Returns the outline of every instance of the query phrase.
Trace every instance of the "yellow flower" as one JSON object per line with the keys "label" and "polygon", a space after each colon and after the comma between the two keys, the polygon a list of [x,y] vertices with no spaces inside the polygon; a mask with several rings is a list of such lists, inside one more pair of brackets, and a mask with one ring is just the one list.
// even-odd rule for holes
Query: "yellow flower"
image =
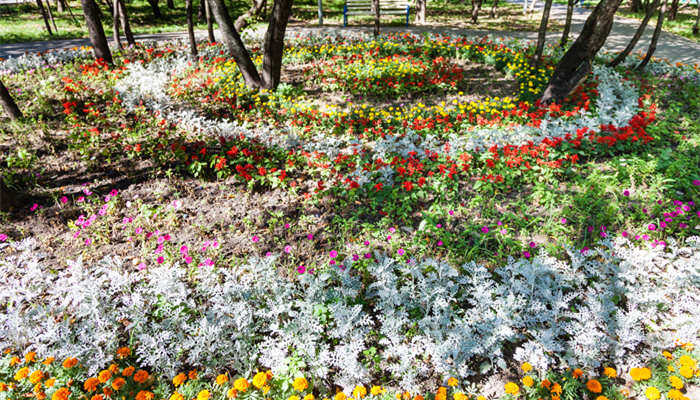
{"label": "yellow flower", "polygon": [[532,369],[533,368],[531,364],[528,362],[524,362],[521,366],[522,370],[526,373],[529,373]]}
{"label": "yellow flower", "polygon": [[98,375],[98,379],[100,382],[101,383],[106,383],[112,377],[112,373],[108,370],[102,370]]}
{"label": "yellow flower", "polygon": [[451,387],[454,387],[458,385],[458,380],[455,378],[454,377],[450,377],[447,381],[447,385]]}
{"label": "yellow flower", "polygon": [[47,379],[44,383],[45,387],[49,388],[54,386],[56,379],[54,378],[49,378],[51,379]]}
{"label": "yellow flower", "polygon": [[267,374],[264,372],[259,372],[254,375],[254,376],[252,380],[252,385],[259,389],[260,389],[267,384]]}
{"label": "yellow flower", "polygon": [[680,366],[687,366],[691,368],[691,369],[695,369],[697,366],[697,362],[691,357],[687,355],[684,355],[679,358],[678,362]]}
{"label": "yellow flower", "polygon": [[184,400],[184,398],[181,393],[175,392],[170,396],[169,400]]}
{"label": "yellow flower", "polygon": [[345,392],[340,391],[334,396],[334,400],[346,400],[347,398],[347,396],[343,393]]}
{"label": "yellow flower", "polygon": [[673,356],[670,352],[666,351],[663,351],[662,354],[666,359],[670,360],[674,357]]}
{"label": "yellow flower", "polygon": [[226,397],[229,399],[235,399],[237,396],[238,392],[235,388],[231,387],[233,388],[229,388],[226,394]]}
{"label": "yellow flower", "polygon": [[47,366],[51,364],[55,361],[55,358],[53,357],[48,357],[41,363]]}
{"label": "yellow flower", "polygon": [[485,396],[479,395],[481,396],[478,396],[476,400],[487,400]]}
{"label": "yellow flower", "polygon": [[505,392],[508,394],[515,395],[519,394],[519,387],[516,383],[512,382],[509,382],[504,385]]}
{"label": "yellow flower", "polygon": [[238,391],[242,393],[246,391],[249,386],[249,382],[244,378],[242,377],[234,381],[234,386]]}
{"label": "yellow flower", "polygon": [[35,361],[36,359],[36,352],[32,351],[29,351],[25,356],[25,363],[30,363]]}
{"label": "yellow flower", "polygon": [[454,400],[468,400],[468,396],[462,392],[455,392],[453,396]]}
{"label": "yellow flower", "polygon": [[660,398],[660,394],[659,390],[655,387],[654,386],[650,386],[646,389],[645,393],[646,397],[650,400],[659,400]]}
{"label": "yellow flower", "polygon": [[292,395],[286,400],[300,400],[300,397],[296,395]]}
{"label": "yellow flower", "polygon": [[683,381],[677,376],[673,375],[669,377],[669,382],[672,387],[679,390],[683,388],[684,384]]}
{"label": "yellow flower", "polygon": [[315,400],[315,398],[313,394],[310,393],[305,396],[304,396],[303,400]]}
{"label": "yellow flower", "polygon": [[357,385],[353,390],[352,395],[355,399],[363,398],[367,395],[367,390],[364,385]]}
{"label": "yellow flower", "polygon": [[182,385],[187,379],[187,376],[183,373],[178,373],[173,379],[173,385],[177,387],[178,386]]}
{"label": "yellow flower", "polygon": [[679,400],[683,399],[684,395],[679,390],[675,389],[670,389],[667,395],[668,399],[673,400]]}
{"label": "yellow flower", "polygon": [[260,389],[265,396],[271,389],[272,388],[268,385],[263,386],[261,389]]}
{"label": "yellow flower", "polygon": [[207,400],[209,399],[211,395],[209,391],[207,390],[201,390],[197,395],[197,400]]}
{"label": "yellow flower", "polygon": [[20,369],[15,373],[14,378],[16,381],[20,381],[26,378],[29,374],[29,369],[28,367],[24,367]]}
{"label": "yellow flower", "polygon": [[36,370],[29,376],[29,380],[32,384],[36,384],[42,380],[44,376],[43,372],[40,370]]}
{"label": "yellow flower", "polygon": [[384,392],[384,391],[381,386],[380,386],[375,385],[371,387],[370,392],[371,394],[375,396],[380,394]]}
{"label": "yellow flower", "polygon": [[630,375],[633,380],[637,381],[646,380],[651,378],[651,371],[650,369],[645,367],[646,368],[632,368],[630,371]]}
{"label": "yellow flower", "polygon": [[223,374],[221,374],[216,377],[216,384],[221,386],[228,382],[229,379],[227,375]]}
{"label": "yellow flower", "polygon": [[298,377],[293,381],[293,385],[294,389],[300,392],[303,391],[308,388],[308,381],[303,377]]}
{"label": "yellow flower", "polygon": [[681,375],[687,379],[690,379],[693,375],[693,370],[690,366],[686,365],[684,365],[680,367],[679,372]]}
{"label": "yellow flower", "polygon": [[522,378],[522,382],[524,386],[528,387],[532,387],[534,385],[534,381],[532,377],[528,376],[526,376]]}
{"label": "yellow flower", "polygon": [[609,399],[605,396],[602,395],[598,396],[597,396],[595,400],[607,400]]}
{"label": "yellow flower", "polygon": [[610,378],[616,378],[617,376],[617,372],[614,368],[610,367],[605,367],[603,373],[606,376]]}

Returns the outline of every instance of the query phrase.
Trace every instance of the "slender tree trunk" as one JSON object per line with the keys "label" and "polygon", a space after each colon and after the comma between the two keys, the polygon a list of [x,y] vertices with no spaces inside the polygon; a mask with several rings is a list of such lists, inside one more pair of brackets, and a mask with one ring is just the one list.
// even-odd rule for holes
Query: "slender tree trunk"
{"label": "slender tree trunk", "polygon": [[248,11],[237,18],[234,24],[235,29],[240,32],[249,24],[248,19],[254,16],[260,15],[266,3],[266,0],[253,0],[252,7]]}
{"label": "slender tree trunk", "polygon": [[215,38],[214,34],[213,25],[209,0],[203,0],[205,4],[205,13],[207,25],[208,38],[209,42],[215,42]]}
{"label": "slender tree trunk", "polygon": [[119,32],[120,24],[120,13],[119,0],[114,0],[113,11],[114,9],[113,20],[113,39],[119,49],[123,49],[123,45],[122,45]]}
{"label": "slender tree trunk", "polygon": [[107,64],[112,64],[113,62],[111,54],[104,31],[103,27],[98,15],[98,7],[94,0],[81,0],[81,2],[91,42],[97,59],[103,59]]}
{"label": "slender tree trunk", "polygon": [[476,24],[478,20],[478,16],[483,0],[472,0],[471,2],[472,6],[471,15],[472,23]]}
{"label": "slender tree trunk", "polygon": [[193,19],[192,0],[186,0],[186,10],[187,26],[188,34],[190,45],[190,52],[193,58],[196,59],[198,55],[196,44],[195,36],[194,34]]}
{"label": "slender tree trunk", "polygon": [[654,12],[658,7],[660,0],[654,0],[653,3],[646,5],[646,12],[644,17],[640,25],[630,41],[627,45],[625,49],[617,55],[615,59],[610,62],[609,66],[614,67],[618,65],[623,62],[626,58],[632,51],[641,37],[646,28],[647,25]]}
{"label": "slender tree trunk", "polygon": [[661,32],[664,19],[666,11],[668,0],[663,0],[657,19],[657,23],[651,39],[649,47],[646,54],[644,58],[641,62],[636,68],[638,70],[645,68],[645,67],[651,59],[656,49],[657,43]]}
{"label": "slender tree trunk", "polygon": [[130,28],[130,25],[126,8],[123,0],[118,0],[119,12],[122,27],[128,44],[132,46],[136,44],[133,34]]}
{"label": "slender tree trunk", "polygon": [[57,11],[58,13],[62,13],[64,12],[64,8],[65,4],[64,5],[64,0],[56,0],[56,5]]}
{"label": "slender tree trunk", "polygon": [[272,90],[276,89],[280,82],[282,59],[284,47],[284,40],[286,28],[291,12],[293,0],[275,0],[271,12],[270,19],[263,46],[264,53],[263,57],[262,78],[264,88]]}
{"label": "slender tree trunk", "polygon": [[696,35],[700,34],[700,0],[698,0],[697,3],[697,7],[698,11],[696,16],[696,20],[692,30],[693,34],[693,35],[698,36]]}
{"label": "slender tree trunk", "polygon": [[676,20],[679,7],[679,0],[672,0],[671,5],[671,6],[668,11],[667,15],[667,19],[670,21]]}
{"label": "slender tree trunk", "polygon": [[546,31],[552,3],[553,0],[545,0],[545,3],[541,20],[540,26],[538,32],[538,39],[535,52],[534,59],[536,65],[540,65],[542,60],[542,56],[544,48],[546,36]]}
{"label": "slender tree trunk", "polygon": [[53,35],[46,11],[41,0],[36,0],[37,4],[45,24],[45,26],[50,36]]}
{"label": "slender tree trunk", "polygon": [[167,7],[170,9],[175,9],[174,1],[172,0],[167,0],[166,3]]}
{"label": "slender tree trunk", "polygon": [[562,102],[588,75],[592,69],[592,60],[604,43],[610,32],[613,22],[614,15],[622,0],[601,0],[586,20],[580,34],[559,62],[545,90],[541,100],[545,104],[553,101]]}
{"label": "slender tree trunk", "polygon": [[70,5],[66,1],[66,7],[65,7],[68,11],[74,23],[78,26],[80,25],[80,23],[72,12]]}
{"label": "slender tree trunk", "polygon": [[[523,0],[523,15],[526,15],[527,13],[528,0]],[[535,0],[530,0],[533,1]]]}
{"label": "slender tree trunk", "polygon": [[199,22],[205,22],[205,6],[206,0],[200,0],[199,4],[197,17]]}
{"label": "slender tree trunk", "polygon": [[420,24],[424,24],[426,21],[426,4],[427,0],[417,0],[416,5],[416,15],[415,22]]}
{"label": "slender tree trunk", "polygon": [[10,94],[8,90],[0,79],[0,103],[8,116],[11,120],[16,120],[22,117],[22,114],[18,107],[16,103]]}
{"label": "slender tree trunk", "polygon": [[498,0],[493,0],[492,9],[491,7],[490,14],[490,18],[496,18],[496,13],[498,4]]}
{"label": "slender tree trunk", "polygon": [[46,0],[46,7],[49,17],[54,28],[54,30],[58,35],[58,29],[56,25],[55,21],[51,8],[50,0]]}
{"label": "slender tree trunk", "polygon": [[378,37],[380,29],[380,7],[379,0],[372,0],[372,6],[374,13],[374,25],[373,34],[375,38]]}
{"label": "slender tree trunk", "polygon": [[160,0],[147,0],[152,9],[153,14],[156,19],[160,19],[162,18],[162,14],[159,7],[158,2]]}
{"label": "slender tree trunk", "polygon": [[223,0],[209,0],[211,11],[218,24],[222,39],[226,45],[230,54],[234,59],[248,87],[254,88],[258,88],[262,87],[262,81],[254,64],[238,33],[233,25],[225,4]]}
{"label": "slender tree trunk", "polygon": [[569,36],[571,25],[574,6],[574,0],[567,0],[567,11],[561,40],[559,46],[563,48],[565,47],[569,40]]}

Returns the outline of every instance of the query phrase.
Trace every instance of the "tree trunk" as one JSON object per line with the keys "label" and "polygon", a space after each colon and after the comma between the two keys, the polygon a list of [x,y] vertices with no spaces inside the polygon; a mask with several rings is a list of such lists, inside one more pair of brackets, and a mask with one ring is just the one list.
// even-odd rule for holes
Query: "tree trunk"
{"label": "tree trunk", "polygon": [[646,54],[644,58],[641,62],[635,69],[639,70],[643,69],[647,65],[655,51],[657,44],[661,31],[664,19],[668,0],[663,0],[657,19],[657,23],[651,39],[649,47]]}
{"label": "tree trunk", "polygon": [[43,5],[41,0],[36,0],[37,4],[38,7],[43,18],[45,25],[46,28],[50,36],[53,35],[46,11]]}
{"label": "tree trunk", "polygon": [[160,19],[163,17],[162,16],[158,3],[159,0],[147,0],[152,9],[153,14],[156,19]]}
{"label": "tree trunk", "polygon": [[671,5],[671,6],[668,11],[667,15],[667,19],[670,21],[676,20],[679,7],[679,0],[672,0]]}
{"label": "tree trunk", "polygon": [[235,29],[239,32],[243,29],[249,24],[248,19],[254,16],[260,15],[266,3],[266,0],[253,0],[252,7],[248,11],[237,18],[234,25]]}
{"label": "tree trunk", "polygon": [[561,40],[559,46],[564,49],[569,40],[569,36],[575,0],[567,0],[567,11]]}
{"label": "tree trunk", "polygon": [[536,3],[537,0],[531,0],[530,4],[529,2],[528,12],[530,13],[534,12],[535,7]]}
{"label": "tree trunk", "polygon": [[51,10],[51,7],[50,0],[46,0],[46,8],[51,22],[54,28],[54,30],[58,35],[58,31],[53,14]]}
{"label": "tree trunk", "polygon": [[[523,0],[523,15],[526,15],[527,13],[528,0]],[[533,1],[535,0],[531,0]]]}
{"label": "tree trunk", "polygon": [[293,0],[275,0],[271,12],[270,19],[263,46],[264,53],[263,56],[262,79],[264,88],[272,90],[276,89],[280,82],[282,60],[286,27],[290,16]]}
{"label": "tree trunk", "polygon": [[193,58],[196,59],[198,55],[195,38],[194,31],[193,23],[193,19],[192,0],[186,0],[186,10],[187,26],[188,34],[190,45],[190,52]]}
{"label": "tree trunk", "polygon": [[372,6],[374,13],[374,25],[373,34],[375,38],[377,38],[379,34],[380,28],[380,9],[379,0],[372,0]]}
{"label": "tree trunk", "polygon": [[[223,0],[209,0],[211,11],[219,26],[219,30],[223,37],[222,39],[228,49],[229,53],[234,59],[247,85],[252,88],[258,88],[262,87],[262,82],[257,70],[250,56],[232,22]],[[269,32],[269,27],[266,35],[266,39]]]}
{"label": "tree trunk", "polygon": [[610,32],[613,23],[614,15],[622,0],[601,0],[590,14],[585,23],[580,34],[559,62],[545,90],[541,100],[544,103],[561,102],[585,79],[592,69],[592,60],[604,43]]}
{"label": "tree trunk", "polygon": [[630,11],[634,13],[638,12],[643,10],[643,7],[642,0],[631,0],[631,4]]}
{"label": "tree trunk", "polygon": [[498,4],[498,0],[493,0],[492,9],[491,7],[490,14],[490,18],[496,18],[496,13]]}
{"label": "tree trunk", "polygon": [[170,9],[175,9],[174,1],[172,0],[167,0],[166,3],[167,7]]}
{"label": "tree trunk", "polygon": [[534,59],[536,65],[540,65],[542,59],[542,55],[545,43],[547,26],[552,3],[553,0],[545,0],[545,3],[541,20],[540,26],[538,32],[538,39],[535,52]]}
{"label": "tree trunk", "polygon": [[123,0],[118,0],[119,9],[119,13],[123,30],[127,40],[127,43],[132,46],[136,44],[132,31],[131,31],[126,8]]}
{"label": "tree trunk", "polygon": [[476,24],[478,20],[478,16],[483,0],[472,0],[471,2],[472,6],[471,15],[472,23]]}
{"label": "tree trunk", "polygon": [[698,0],[697,3],[697,8],[698,10],[695,23],[692,30],[693,34],[693,35],[698,36],[696,35],[700,34],[700,0]]}
{"label": "tree trunk", "polygon": [[64,0],[56,0],[56,5],[57,11],[58,13],[62,13],[64,12],[64,8],[65,4],[64,5]]}
{"label": "tree trunk", "polygon": [[199,22],[205,22],[205,6],[206,0],[200,0],[199,4],[197,17]]}
{"label": "tree trunk", "polygon": [[119,33],[120,23],[120,13],[119,0],[114,0],[113,10],[113,39],[119,49],[124,49],[121,42]]}
{"label": "tree trunk", "polygon": [[81,0],[81,2],[91,42],[97,59],[103,59],[107,64],[112,64],[113,62],[111,54],[104,31],[103,27],[98,15],[98,7],[94,0]]}
{"label": "tree trunk", "polygon": [[416,15],[415,22],[419,24],[424,24],[426,21],[426,9],[427,5],[426,4],[427,0],[417,0],[416,5]]}
{"label": "tree trunk", "polygon": [[215,42],[215,38],[214,34],[213,25],[209,0],[203,0],[205,4],[205,13],[207,25],[208,38],[209,42]]}
{"label": "tree trunk", "polygon": [[22,114],[14,100],[10,94],[8,90],[0,79],[0,103],[8,116],[12,120],[16,120],[22,117]]}
{"label": "tree trunk", "polygon": [[614,60],[610,62],[609,66],[614,67],[618,65],[623,62],[626,58],[632,51],[641,37],[648,23],[654,12],[658,7],[660,0],[654,0],[652,4],[647,4],[646,11],[645,15],[640,25],[630,41],[624,50],[618,54]]}

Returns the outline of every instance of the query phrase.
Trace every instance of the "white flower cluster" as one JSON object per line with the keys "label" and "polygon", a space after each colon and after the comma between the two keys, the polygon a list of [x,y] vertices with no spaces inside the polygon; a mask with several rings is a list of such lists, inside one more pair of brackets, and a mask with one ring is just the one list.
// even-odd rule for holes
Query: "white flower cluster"
{"label": "white flower cluster", "polygon": [[93,57],[92,49],[88,47],[75,47],[77,48],[52,50],[44,53],[27,53],[23,55],[15,57],[11,57],[5,60],[0,60],[0,75],[22,72],[35,69],[50,68],[55,68],[60,65],[80,59],[87,59]]}
{"label": "white flower cluster", "polygon": [[[281,372],[294,360],[303,361],[307,375],[315,379],[338,382],[347,389],[357,383],[370,381],[374,370],[388,371],[401,389],[418,390],[435,375],[466,377],[475,373],[506,369],[506,352],[515,349],[515,358],[543,369],[570,366],[592,368],[609,361],[622,368],[636,363],[676,340],[696,342],[699,336],[700,276],[700,238],[692,237],[682,246],[672,241],[666,248],[639,248],[622,239],[606,241],[586,253],[570,250],[568,263],[544,256],[513,260],[491,271],[473,263],[457,267],[432,259],[406,263],[376,253],[377,262],[367,268],[370,280],[362,282],[352,268],[301,275],[296,282],[279,274],[273,256],[226,268],[202,267],[193,271],[177,265],[163,266],[143,271],[127,271],[118,258],[108,257],[93,266],[77,261],[57,270],[46,261],[33,240],[0,245],[5,254],[0,261],[0,348],[30,349],[46,355],[80,357],[93,372],[110,361],[117,347],[131,342],[142,365],[172,375],[188,364],[210,371],[231,367],[244,376],[259,365]],[[366,355],[373,348],[376,356]]]}

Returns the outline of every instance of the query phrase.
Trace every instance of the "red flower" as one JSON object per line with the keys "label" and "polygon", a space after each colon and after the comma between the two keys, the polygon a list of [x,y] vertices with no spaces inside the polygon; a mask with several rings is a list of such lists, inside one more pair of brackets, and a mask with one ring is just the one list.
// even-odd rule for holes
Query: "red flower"
{"label": "red flower", "polygon": [[410,181],[405,181],[403,184],[404,189],[407,191],[411,191],[413,187],[413,183]]}

